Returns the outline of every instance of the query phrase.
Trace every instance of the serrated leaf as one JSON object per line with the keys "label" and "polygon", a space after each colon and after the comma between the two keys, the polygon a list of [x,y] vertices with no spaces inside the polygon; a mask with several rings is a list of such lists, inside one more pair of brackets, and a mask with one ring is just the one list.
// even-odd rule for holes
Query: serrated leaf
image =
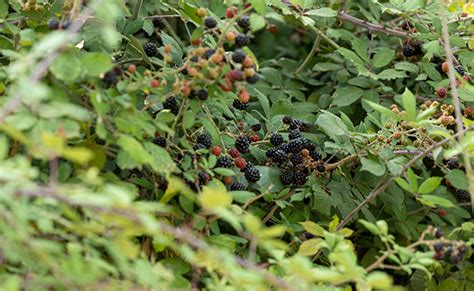
{"label": "serrated leaf", "polygon": [[313,239],[307,240],[302,243],[299,248],[298,253],[299,255],[306,256],[311,256],[317,253],[321,247],[322,238],[315,238]]}
{"label": "serrated leaf", "polygon": [[337,106],[346,106],[350,105],[355,102],[363,95],[364,91],[361,89],[357,87],[351,86],[346,86],[348,87],[339,88],[336,90],[332,96],[333,97],[333,101],[332,103]]}
{"label": "serrated leaf", "polygon": [[387,65],[392,61],[395,56],[395,51],[391,49],[385,48],[384,48],[377,51],[373,58],[372,63],[374,67],[379,68],[383,67]]}
{"label": "serrated leaf", "polygon": [[307,221],[303,222],[300,222],[300,223],[306,231],[316,236],[323,237],[325,229],[320,226],[317,224],[311,221]]}
{"label": "serrated leaf", "polygon": [[305,12],[306,15],[308,15],[320,17],[335,17],[337,14],[338,13],[334,10],[330,8],[326,7],[321,7],[323,8],[308,10],[310,11]]}
{"label": "serrated leaf", "polygon": [[371,173],[376,176],[383,176],[381,175],[385,174],[386,170],[385,166],[378,161],[366,158],[362,158],[361,161],[362,166],[360,170],[363,171],[367,171]]}
{"label": "serrated leaf", "polygon": [[384,80],[391,80],[395,79],[406,78],[407,76],[405,72],[403,71],[398,71],[394,69],[387,69],[376,75],[377,79]]}

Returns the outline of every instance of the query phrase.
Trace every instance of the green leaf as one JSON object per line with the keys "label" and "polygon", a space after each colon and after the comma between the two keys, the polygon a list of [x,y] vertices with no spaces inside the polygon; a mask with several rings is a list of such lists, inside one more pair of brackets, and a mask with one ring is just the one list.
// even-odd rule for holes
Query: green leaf
{"label": "green leaf", "polygon": [[334,139],[338,136],[343,136],[348,134],[348,130],[347,127],[341,119],[335,115],[327,111],[323,111],[321,115],[317,118],[316,124],[327,134]]}
{"label": "green leaf", "polygon": [[82,71],[81,61],[79,59],[75,54],[71,53],[65,53],[67,54],[62,54],[55,59],[50,68],[50,69],[54,76],[58,79],[66,82],[70,82],[79,81]]}
{"label": "green leaf", "polygon": [[327,7],[322,7],[324,8],[315,9],[307,11],[305,14],[308,15],[320,17],[334,17],[338,14],[337,13],[336,11],[332,9]]}
{"label": "green leaf", "polygon": [[324,235],[325,229],[317,224],[311,221],[307,221],[303,222],[300,222],[300,223],[306,231],[316,236],[323,237]]}
{"label": "green leaf", "polygon": [[80,56],[80,62],[81,62],[86,74],[93,77],[98,77],[102,73],[106,72],[113,68],[113,65],[110,59],[106,54],[102,53],[97,53],[86,53]]}
{"label": "green leaf", "polygon": [[446,177],[452,185],[454,187],[464,190],[468,190],[469,186],[467,178],[464,171],[458,170],[459,169],[454,169],[449,172],[446,176]]}
{"label": "green leaf", "polygon": [[255,32],[265,28],[266,24],[265,19],[263,16],[255,13],[252,13],[250,16],[250,27],[253,32]]}
{"label": "green leaf", "polygon": [[355,102],[363,95],[364,91],[361,89],[357,87],[351,86],[346,86],[348,87],[339,88],[336,90],[332,96],[333,98],[333,104],[337,106],[346,106],[350,105]]}
{"label": "green leaf", "polygon": [[440,206],[442,207],[449,208],[454,206],[454,204],[450,201],[444,198],[438,196],[432,195],[421,195],[423,196],[416,199],[422,203],[423,204],[432,207]]}
{"label": "green leaf", "polygon": [[373,58],[372,63],[374,67],[379,68],[383,67],[387,65],[392,61],[395,56],[395,51],[391,49],[385,48],[384,48],[377,51]]}
{"label": "green leaf", "polygon": [[182,124],[185,129],[189,129],[190,128],[194,125],[195,121],[195,114],[190,110],[188,110],[183,113],[183,120]]}
{"label": "green leaf", "polygon": [[298,255],[307,256],[311,256],[316,254],[320,249],[322,245],[321,242],[324,241],[320,238],[316,238],[308,240],[307,240],[303,242],[300,246],[298,251]]}
{"label": "green leaf", "polygon": [[431,177],[427,179],[420,185],[420,186],[418,190],[419,193],[423,194],[427,194],[433,192],[440,184],[442,180],[442,178],[440,177]]}
{"label": "green leaf", "polygon": [[149,162],[152,158],[152,157],[135,138],[131,137],[132,136],[122,134],[119,138],[118,137],[117,143],[129,156],[137,162],[141,164],[145,164]]}
{"label": "green leaf", "polygon": [[212,170],[217,174],[224,176],[234,176],[235,174],[235,172],[233,170],[225,168],[216,168]]}
{"label": "green leaf", "polygon": [[407,76],[405,72],[403,71],[398,71],[394,69],[387,69],[376,75],[376,78],[382,80],[392,80],[402,78],[406,78]]}
{"label": "green leaf", "polygon": [[407,88],[406,88],[402,96],[403,107],[407,113],[407,117],[408,121],[416,121],[416,98],[412,92]]}
{"label": "green leaf", "polygon": [[362,166],[360,170],[363,171],[367,171],[371,173],[376,176],[382,176],[384,173],[385,175],[386,170],[385,166],[378,161],[376,160],[366,158],[362,158],[361,161]]}
{"label": "green leaf", "polygon": [[366,100],[363,101],[366,103],[372,108],[383,115],[390,117],[397,120],[400,119],[399,116],[387,108],[379,104]]}
{"label": "green leaf", "polygon": [[266,5],[265,1],[259,0],[250,0],[248,1],[252,4],[253,10],[254,8],[258,13],[263,14],[265,13]]}

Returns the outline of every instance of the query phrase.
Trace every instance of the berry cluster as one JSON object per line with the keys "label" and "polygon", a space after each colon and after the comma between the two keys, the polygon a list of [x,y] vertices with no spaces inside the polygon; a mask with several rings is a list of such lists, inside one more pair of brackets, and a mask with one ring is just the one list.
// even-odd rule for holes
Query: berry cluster
{"label": "berry cluster", "polygon": [[467,248],[463,242],[452,241],[448,241],[444,242],[444,234],[443,230],[439,229],[434,229],[434,236],[442,241],[436,242],[432,245],[432,249],[435,251],[434,258],[435,259],[440,261],[444,259],[444,260],[448,261],[453,264],[457,264],[462,261],[467,251]]}
{"label": "berry cluster", "polygon": [[309,129],[309,124],[285,115],[282,120],[289,130],[287,142],[280,133],[274,132],[270,134],[270,142],[273,146],[266,151],[266,155],[272,162],[280,168],[281,172],[280,180],[285,185],[303,185],[306,181],[307,176],[315,168],[319,171],[324,171],[324,164],[321,160],[321,154],[316,150],[316,145],[305,138],[302,133]]}

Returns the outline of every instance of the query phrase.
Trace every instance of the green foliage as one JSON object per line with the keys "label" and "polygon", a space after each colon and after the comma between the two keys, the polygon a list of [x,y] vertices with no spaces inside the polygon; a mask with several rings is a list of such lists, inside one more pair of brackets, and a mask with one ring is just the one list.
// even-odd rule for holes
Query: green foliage
{"label": "green foliage", "polygon": [[[118,289],[312,290],[387,289],[472,290],[474,286],[472,202],[474,183],[471,160],[474,146],[471,74],[474,70],[472,28],[473,3],[462,1],[392,1],[323,1],[319,0],[223,1],[0,1],[0,282],[1,290],[46,289]],[[450,48],[446,52],[443,29],[447,29]]]}

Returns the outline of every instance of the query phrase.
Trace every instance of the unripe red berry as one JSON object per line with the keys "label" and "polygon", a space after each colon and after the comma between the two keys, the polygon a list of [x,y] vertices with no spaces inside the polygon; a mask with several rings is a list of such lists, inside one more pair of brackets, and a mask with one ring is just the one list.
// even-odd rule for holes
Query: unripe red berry
{"label": "unripe red berry", "polygon": [[277,33],[279,29],[278,28],[276,25],[272,24],[268,26],[269,33],[270,32],[274,34]]}
{"label": "unripe red berry", "polygon": [[212,57],[212,61],[216,64],[220,64],[223,60],[223,55],[219,53],[215,53]]}
{"label": "unripe red berry", "polygon": [[436,95],[441,98],[446,98],[447,92],[446,88],[442,87],[437,89],[436,90]]}
{"label": "unripe red berry", "polygon": [[219,156],[222,152],[222,148],[219,146],[213,146],[211,150],[211,153],[216,156]]}
{"label": "unripe red berry", "polygon": [[224,182],[227,186],[228,185],[232,184],[232,177],[228,176],[224,177]]}
{"label": "unripe red berry", "polygon": [[467,75],[463,75],[463,79],[466,81],[469,81],[469,76]]}
{"label": "unripe red berry", "polygon": [[463,11],[460,15],[462,18],[463,16],[463,18],[468,16],[468,13],[467,13]]}
{"label": "unripe red berry", "polygon": [[188,96],[190,95],[192,90],[190,86],[186,85],[184,85],[181,89],[182,94],[187,97]]}
{"label": "unripe red berry", "polygon": [[237,167],[241,169],[244,169],[247,165],[247,160],[246,162],[245,158],[241,157],[236,157],[238,158],[235,158],[234,162]]}
{"label": "unripe red berry", "polygon": [[248,103],[250,98],[248,91],[244,89],[240,90],[238,94],[239,98],[239,100],[243,103]]}
{"label": "unripe red berry", "polygon": [[199,46],[201,43],[201,39],[197,38],[199,39],[192,39],[191,42],[192,45]]}
{"label": "unripe red berry", "polygon": [[228,151],[229,155],[233,158],[236,158],[240,156],[240,152],[235,148],[233,148]]}
{"label": "unripe red berry", "polygon": [[152,79],[150,82],[150,86],[153,88],[156,88],[160,86],[160,82],[156,79]]}
{"label": "unripe red berry", "polygon": [[444,217],[449,213],[444,209],[442,208],[440,209],[439,209],[437,213],[439,217],[443,218]]}
{"label": "unripe red berry", "polygon": [[256,142],[260,140],[260,137],[257,135],[252,135],[250,138],[252,142]]}
{"label": "unripe red berry", "polygon": [[245,68],[252,68],[254,64],[252,59],[251,57],[247,55],[244,60],[243,63],[242,63]]}
{"label": "unripe red berry", "polygon": [[227,32],[225,36],[225,39],[230,42],[234,41],[236,37],[236,33],[232,31],[228,32]]}
{"label": "unripe red berry", "polygon": [[233,18],[235,16],[234,9],[233,7],[230,7],[226,9],[226,18]]}
{"label": "unripe red berry", "polygon": [[238,70],[239,69],[235,69],[231,71],[230,71],[228,75],[230,80],[233,81],[240,81],[244,78],[243,77],[242,71]]}
{"label": "unripe red berry", "polygon": [[220,84],[220,88],[225,92],[227,92],[231,91],[233,87],[232,83],[229,78],[225,78],[224,82],[225,82],[224,84]]}
{"label": "unripe red berry", "polygon": [[134,64],[130,64],[127,69],[130,74],[132,74],[136,72],[136,65]]}
{"label": "unripe red berry", "polygon": [[198,72],[195,68],[188,67],[187,70],[188,75],[192,77],[193,77],[197,76]]}

